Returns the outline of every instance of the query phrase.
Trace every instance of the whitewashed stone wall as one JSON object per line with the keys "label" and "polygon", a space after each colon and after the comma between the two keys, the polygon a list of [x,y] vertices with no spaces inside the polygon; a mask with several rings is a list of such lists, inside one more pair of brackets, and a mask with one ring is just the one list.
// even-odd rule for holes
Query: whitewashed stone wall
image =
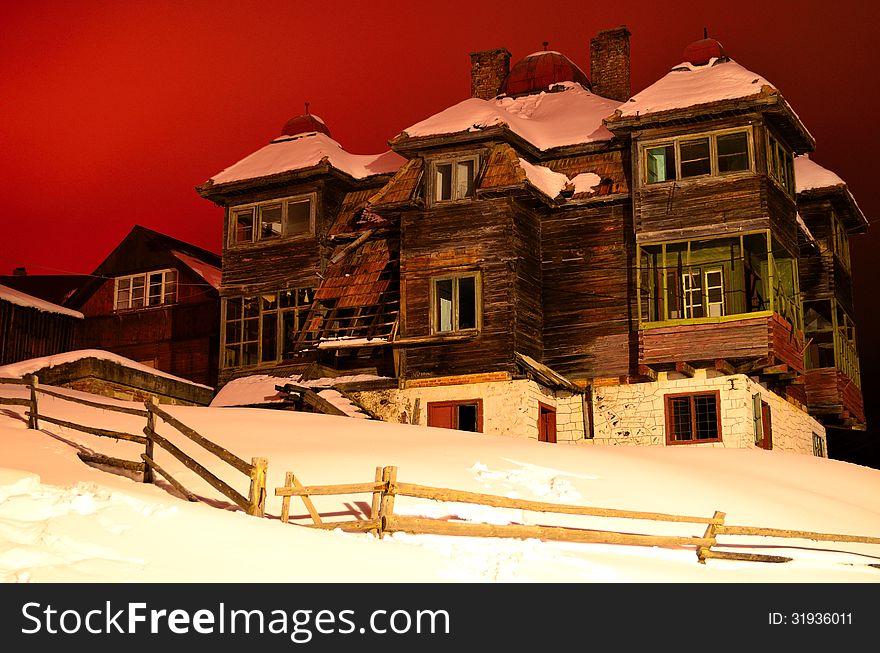
{"label": "whitewashed stone wall", "polygon": [[[483,404],[483,433],[490,434],[532,438],[538,439],[539,402],[556,409],[557,429],[557,443],[584,441],[583,396],[565,391],[553,391],[531,380],[519,379],[514,380],[396,389],[351,393],[352,397],[365,408],[385,421],[427,425],[427,403],[441,401],[461,401],[481,399]],[[416,416],[416,399],[419,399],[419,408]]]}
{"label": "whitewashed stone wall", "polygon": [[670,374],[661,372],[657,382],[595,387],[593,396],[594,444],[665,446],[666,434],[664,397],[668,394],[719,390],[723,441],[684,446],[755,448],[752,394],[761,393],[762,399],[770,405],[773,449],[813,455],[813,433],[818,434],[823,439],[823,448],[827,455],[824,427],[801,408],[780,397],[746,375],[719,376],[714,370],[698,370],[693,378],[670,378]]}

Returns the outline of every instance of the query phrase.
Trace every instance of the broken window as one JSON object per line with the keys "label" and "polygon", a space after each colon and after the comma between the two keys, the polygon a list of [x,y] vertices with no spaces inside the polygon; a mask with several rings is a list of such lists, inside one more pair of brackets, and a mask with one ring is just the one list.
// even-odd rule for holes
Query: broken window
{"label": "broken window", "polygon": [[735,131],[727,131],[696,136],[691,135],[676,137],[669,142],[644,146],[644,165],[646,183],[650,184],[709,175],[721,175],[736,172],[751,170],[751,132],[747,129],[739,129]]}
{"label": "broken window", "polygon": [[781,141],[768,132],[768,174],[773,179],[791,196],[795,197],[795,182],[794,177],[793,154]]}
{"label": "broken window", "polygon": [[477,273],[468,273],[460,275],[432,279],[432,292],[433,296],[432,307],[432,329],[434,333],[452,332],[479,328],[479,286]]}
{"label": "broken window", "polygon": [[747,170],[749,169],[749,158],[748,135],[744,132],[738,132],[736,133],[721,135],[716,138],[718,169],[719,174]]}
{"label": "broken window", "polygon": [[446,428],[472,432],[483,432],[482,417],[482,399],[473,400],[438,402],[428,402],[428,426],[440,428]]}
{"label": "broken window", "polygon": [[667,444],[675,444],[720,441],[721,435],[720,410],[719,412],[720,394],[719,390],[703,393],[694,393],[666,395],[665,400],[665,408],[667,433],[666,438]]}
{"label": "broken window", "polygon": [[680,142],[681,168],[681,177],[684,178],[710,174],[711,170],[709,137]]}
{"label": "broken window", "polygon": [[230,216],[229,244],[233,245],[306,235],[314,232],[314,210],[316,198],[315,194],[277,200],[230,208]]}
{"label": "broken window", "polygon": [[647,161],[648,183],[656,183],[676,179],[675,145],[665,145],[663,146],[649,148],[646,155]]}

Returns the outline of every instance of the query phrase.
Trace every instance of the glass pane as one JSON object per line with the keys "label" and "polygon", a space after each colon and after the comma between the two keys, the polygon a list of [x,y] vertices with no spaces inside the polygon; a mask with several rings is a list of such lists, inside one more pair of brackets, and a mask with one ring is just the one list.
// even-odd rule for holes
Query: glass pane
{"label": "glass pane", "polygon": [[476,277],[462,277],[458,279],[458,291],[459,329],[468,329],[477,327],[476,310]]}
{"label": "glass pane", "polygon": [[243,365],[254,365],[258,363],[258,342],[245,343],[242,348],[243,349],[242,362]]}
{"label": "glass pane", "polygon": [[436,165],[435,190],[435,200],[447,200],[452,199],[452,164],[440,164]]}
{"label": "glass pane", "polygon": [[145,278],[143,275],[132,279],[131,304],[132,308],[144,307]]}
{"label": "glass pane", "polygon": [[748,136],[746,132],[718,136],[716,141],[718,157],[718,172],[722,173],[745,170],[749,170]]}
{"label": "glass pane", "polygon": [[153,273],[149,275],[148,303],[151,307],[162,303],[163,291],[163,273]]}
{"label": "glass pane", "polygon": [[262,342],[262,362],[275,361],[277,357],[276,349],[277,343],[277,314],[263,315]]}
{"label": "glass pane", "polygon": [[242,334],[241,323],[238,321],[233,321],[231,322],[227,322],[225,328],[225,342],[229,345],[240,343]]}
{"label": "glass pane", "polygon": [[706,272],[706,291],[708,315],[711,317],[718,317],[724,315],[724,298],[723,275],[722,270],[711,270]]}
{"label": "glass pane", "polygon": [[243,340],[248,341],[255,341],[259,339],[259,318],[244,319],[243,329],[244,328]]}
{"label": "glass pane", "polygon": [[128,279],[125,282],[125,287],[123,288],[121,283],[117,296],[116,309],[126,309],[130,307],[130,293]]}
{"label": "glass pane", "polygon": [[251,242],[253,239],[253,227],[254,223],[253,208],[235,211],[233,221],[233,243]]}
{"label": "glass pane", "polygon": [[241,357],[240,354],[240,345],[235,345],[225,347],[223,366],[226,367],[236,366],[240,364]]}
{"label": "glass pane", "polygon": [[682,178],[690,177],[709,174],[711,171],[709,156],[709,138],[704,138],[681,142],[680,146],[681,162],[681,174]]}
{"label": "glass pane", "polygon": [[286,235],[297,235],[311,233],[311,201],[307,199],[290,202],[287,205],[287,214]]}
{"label": "glass pane", "polygon": [[282,232],[282,206],[279,204],[260,206],[260,239],[268,239],[280,237]]}
{"label": "glass pane", "polygon": [[455,198],[473,197],[474,192],[474,160],[465,160],[457,163],[456,170],[456,189]]}
{"label": "glass pane", "polygon": [[716,400],[714,395],[699,395],[694,397],[693,396],[696,421],[696,437],[698,440],[705,439],[714,439],[718,437]]}
{"label": "glass pane", "polygon": [[677,441],[686,441],[692,439],[692,428],[690,402],[690,397],[677,397],[669,399],[669,408],[671,412],[670,426],[672,431],[671,435],[671,439]]}
{"label": "glass pane", "polygon": [[165,273],[165,279],[164,302],[167,303],[172,303],[176,300],[177,278],[177,270],[170,270]]}
{"label": "glass pane", "polygon": [[451,331],[453,328],[453,280],[449,279],[441,280],[435,282],[436,309],[436,325],[437,331]]}
{"label": "glass pane", "polygon": [[673,145],[667,145],[648,149],[646,154],[647,158],[647,167],[648,183],[655,183],[675,179],[675,150]]}

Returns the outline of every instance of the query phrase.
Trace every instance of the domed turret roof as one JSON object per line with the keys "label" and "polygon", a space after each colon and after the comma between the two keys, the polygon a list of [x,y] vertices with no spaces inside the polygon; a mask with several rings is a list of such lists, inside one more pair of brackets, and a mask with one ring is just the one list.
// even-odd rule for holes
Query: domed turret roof
{"label": "domed turret roof", "polygon": [[712,58],[723,59],[728,59],[727,55],[722,45],[718,40],[711,38],[705,38],[700,40],[695,41],[686,47],[683,54],[683,60],[694,65],[707,65]]}
{"label": "domed turret roof", "polygon": [[308,101],[305,105],[306,112],[287,121],[282,129],[281,136],[285,135],[292,136],[304,133],[317,132],[323,133],[332,138],[332,136],[328,128],[321,118],[309,112],[309,104]]}
{"label": "domed turret roof", "polygon": [[530,54],[515,64],[502,84],[501,93],[513,96],[545,90],[552,85],[566,81],[579,83],[587,89],[592,89],[589,80],[584,72],[567,57],[559,52],[545,50]]}

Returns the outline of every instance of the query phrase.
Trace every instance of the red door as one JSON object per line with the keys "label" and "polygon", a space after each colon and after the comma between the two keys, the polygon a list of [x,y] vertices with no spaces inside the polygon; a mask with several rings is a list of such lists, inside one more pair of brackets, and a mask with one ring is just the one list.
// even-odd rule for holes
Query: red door
{"label": "red door", "polygon": [[455,429],[455,405],[451,403],[444,403],[438,402],[428,404],[428,426],[451,429]]}
{"label": "red door", "polygon": [[551,443],[556,443],[556,410],[549,406],[539,403],[539,416],[538,423],[539,441]]}

